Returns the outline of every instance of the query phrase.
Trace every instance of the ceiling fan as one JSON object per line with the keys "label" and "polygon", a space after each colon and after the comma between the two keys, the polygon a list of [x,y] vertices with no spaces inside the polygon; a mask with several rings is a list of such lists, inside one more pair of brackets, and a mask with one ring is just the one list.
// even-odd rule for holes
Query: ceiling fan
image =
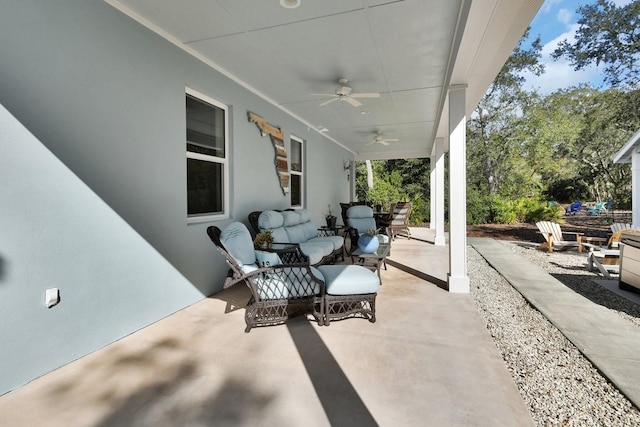
{"label": "ceiling fan", "polygon": [[341,86],[337,88],[335,94],[310,94],[313,96],[327,96],[332,98],[320,104],[320,106],[324,106],[328,104],[338,100],[343,101],[348,103],[354,107],[358,107],[363,104],[355,98],[376,98],[380,97],[380,93],[352,93],[352,88],[347,86],[348,79],[342,78],[337,81]]}
{"label": "ceiling fan", "polygon": [[384,138],[380,132],[377,132],[373,140],[366,145],[377,144],[379,144],[387,146],[392,142],[397,142],[400,140],[398,139],[388,139]]}

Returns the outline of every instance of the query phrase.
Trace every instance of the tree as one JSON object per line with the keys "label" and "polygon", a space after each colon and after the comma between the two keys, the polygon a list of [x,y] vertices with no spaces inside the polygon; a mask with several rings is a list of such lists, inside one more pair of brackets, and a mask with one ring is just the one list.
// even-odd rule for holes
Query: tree
{"label": "tree", "polygon": [[556,91],[526,109],[523,116],[523,156],[532,167],[539,174],[548,196],[566,202],[575,199],[607,200],[610,196],[617,204],[627,205],[630,195],[629,166],[612,164],[612,158],[627,140],[640,126],[640,90],[626,92],[615,89],[600,91],[587,86]]}
{"label": "tree", "polygon": [[590,179],[590,186],[595,200],[604,200],[611,198],[619,205],[628,205],[630,200],[630,186],[631,182],[629,165],[612,164],[612,158],[623,145],[640,127],[640,90],[624,92],[617,89],[612,89],[602,92],[597,92],[587,100],[590,105],[583,118],[584,124],[578,140],[572,148],[575,158],[581,162],[581,176]]}
{"label": "tree", "polygon": [[604,77],[605,81],[615,87],[620,85],[637,86],[637,81],[640,76],[640,0],[636,0],[624,6],[617,7],[613,1],[597,0],[596,4],[577,7],[577,12],[582,15],[578,22],[579,27],[576,33],[575,41],[571,43],[566,39],[560,43],[552,55],[555,60],[565,55],[577,71],[593,64],[597,65],[605,64]]}
{"label": "tree", "polygon": [[[538,76],[544,72],[544,66],[539,63],[542,45],[538,36],[527,49],[524,46],[529,34],[527,30],[473,113],[468,124],[468,139],[467,137],[469,182],[479,187],[485,187],[491,195],[495,195],[509,187],[515,187],[508,183],[509,179],[515,182],[531,174],[523,173],[519,151],[520,139],[518,128],[522,110],[535,96],[522,90],[521,86],[525,79],[522,75],[522,71],[529,71]],[[521,183],[514,186],[521,189]]]}

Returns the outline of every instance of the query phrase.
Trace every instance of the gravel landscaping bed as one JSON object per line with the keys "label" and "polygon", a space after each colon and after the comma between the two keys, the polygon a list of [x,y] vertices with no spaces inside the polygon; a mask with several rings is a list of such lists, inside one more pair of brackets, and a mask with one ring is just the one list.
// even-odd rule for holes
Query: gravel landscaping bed
{"label": "gravel landscaping bed", "polygon": [[[640,426],[640,411],[603,377],[569,340],[535,309],[495,270],[470,246],[469,251],[468,273],[471,283],[471,295],[509,370],[536,424],[542,426]],[[596,275],[586,270],[586,255],[573,253],[546,253],[527,246],[508,243],[507,247],[538,265],[569,287],[595,302],[604,305],[640,327],[640,310],[637,305],[592,282]]]}

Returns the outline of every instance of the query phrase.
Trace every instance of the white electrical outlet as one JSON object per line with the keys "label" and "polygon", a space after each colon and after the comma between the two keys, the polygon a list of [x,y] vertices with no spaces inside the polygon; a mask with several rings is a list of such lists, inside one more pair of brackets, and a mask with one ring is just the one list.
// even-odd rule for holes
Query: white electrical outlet
{"label": "white electrical outlet", "polygon": [[48,309],[54,306],[59,303],[59,292],[58,288],[50,288],[45,291],[45,303]]}

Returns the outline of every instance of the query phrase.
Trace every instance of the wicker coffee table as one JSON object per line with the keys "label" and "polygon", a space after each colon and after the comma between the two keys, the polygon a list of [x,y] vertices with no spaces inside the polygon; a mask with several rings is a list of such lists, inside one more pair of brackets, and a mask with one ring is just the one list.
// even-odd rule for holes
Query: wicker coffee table
{"label": "wicker coffee table", "polygon": [[386,268],[386,258],[390,251],[390,244],[381,242],[376,252],[372,253],[363,253],[359,248],[355,250],[350,254],[353,264],[360,265],[378,273],[381,285],[382,283],[380,270],[382,265]]}

